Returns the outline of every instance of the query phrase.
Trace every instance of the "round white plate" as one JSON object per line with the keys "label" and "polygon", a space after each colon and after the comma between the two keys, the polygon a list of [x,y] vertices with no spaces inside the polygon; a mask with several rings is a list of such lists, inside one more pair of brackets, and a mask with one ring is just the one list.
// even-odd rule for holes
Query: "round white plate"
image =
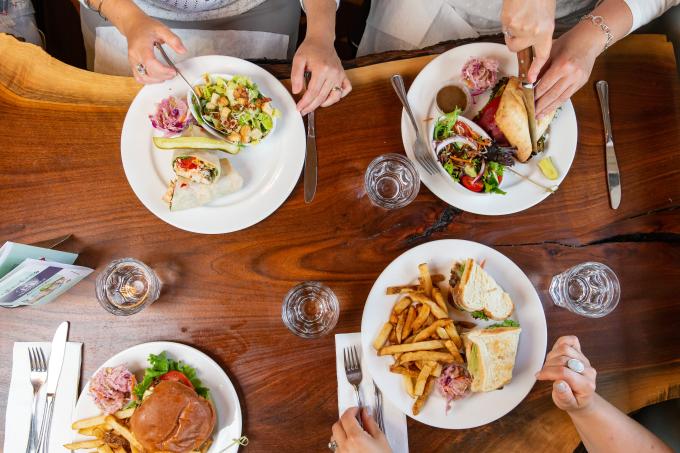
{"label": "round white plate", "polygon": [[[385,396],[406,415],[430,426],[449,429],[467,429],[487,424],[505,415],[519,404],[529,392],[535,383],[535,373],[541,369],[546,352],[547,336],[546,320],[539,297],[528,278],[517,265],[496,250],[475,242],[451,239],[435,241],[420,245],[404,253],[390,263],[374,283],[365,305],[362,320],[361,331],[363,359],[372,377]],[[413,399],[406,393],[401,375],[391,373],[388,368],[393,362],[392,356],[378,356],[371,344],[386,321],[398,296],[385,296],[386,287],[417,282],[419,263],[427,263],[432,274],[439,273],[449,277],[452,262],[472,258],[478,261],[486,260],[485,269],[511,297],[516,307],[512,317],[517,320],[522,327],[512,381],[500,390],[482,393],[474,393],[464,399],[453,402],[451,410],[446,414],[446,401],[436,388],[417,417],[412,414]],[[494,323],[474,320],[467,314],[451,309],[452,319],[472,321],[481,325]]]}
{"label": "round white plate", "polygon": [[137,95],[130,106],[124,122],[121,139],[121,154],[124,170],[131,187],[142,203],[154,214],[162,220],[181,229],[197,233],[214,234],[233,232],[254,225],[274,212],[289,196],[298,180],[303,165],[305,152],[305,132],[302,119],[289,92],[276,78],[255,64],[236,58],[225,56],[202,56],[183,61],[177,65],[188,80],[196,80],[204,73],[225,73],[249,76],[257,84],[264,95],[272,98],[272,105],[280,110],[282,114],[277,120],[277,127],[264,141],[256,146],[245,147],[238,155],[223,154],[244,179],[244,186],[236,192],[220,198],[205,206],[171,213],[162,198],[173,175],[171,164],[173,152],[169,150],[158,150],[153,146],[152,137],[163,135],[151,126],[148,116],[154,112],[157,103],[171,95],[185,100],[188,88],[179,76],[162,83],[144,86]]}
{"label": "round white plate", "polygon": [[[131,347],[115,355],[105,362],[97,371],[104,367],[111,367],[123,364],[140,379],[143,377],[143,370],[149,367],[147,359],[150,354],[159,354],[165,350],[169,358],[180,360],[196,369],[197,376],[210,391],[210,395],[215,408],[217,417],[215,429],[213,433],[213,444],[207,453],[216,453],[241,436],[242,428],[242,416],[240,404],[236,391],[229,378],[219,365],[204,353],[190,346],[172,342],[150,342]],[[102,414],[88,394],[89,380],[79,397],[75,408],[73,421]],[[74,440],[80,440],[84,437],[74,432]]]}
{"label": "round white plate", "polygon": [[[504,178],[500,187],[508,193],[504,195],[476,193],[470,191],[454,181],[443,171],[434,175],[428,174],[414,158],[413,149],[415,134],[406,114],[402,112],[401,130],[405,152],[419,170],[421,180],[437,197],[453,206],[472,213],[487,215],[503,215],[525,210],[545,199],[550,193],[508,171],[504,172]],[[440,55],[425,66],[412,83],[408,92],[408,99],[416,119],[427,142],[430,144],[434,121],[440,114],[436,111],[435,98],[438,90],[450,81],[460,81],[460,69],[470,57],[489,57],[499,61],[499,76],[517,74],[518,68],[516,54],[509,51],[505,45],[490,43],[474,43],[454,48]],[[561,107],[551,125],[545,151],[524,163],[516,162],[512,169],[548,187],[560,184],[569,170],[575,155],[577,140],[577,122],[572,104],[569,100]],[[554,182],[544,177],[537,165],[539,158],[551,156],[560,176]],[[475,104],[466,116],[471,119],[489,100],[489,91],[476,97]]]}

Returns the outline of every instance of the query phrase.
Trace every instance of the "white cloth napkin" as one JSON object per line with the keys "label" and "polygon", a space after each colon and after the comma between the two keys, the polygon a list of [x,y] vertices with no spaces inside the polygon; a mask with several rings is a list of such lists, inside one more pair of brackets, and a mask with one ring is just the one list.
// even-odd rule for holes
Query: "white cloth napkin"
{"label": "white cloth napkin", "polygon": [[[30,365],[28,353],[28,347],[42,347],[48,361],[52,343],[46,342],[16,342],[13,349],[12,373],[6,412],[4,452],[8,453],[25,452],[30,426],[30,418],[33,395],[32,387],[30,383]],[[67,342],[64,360],[55,398],[49,449],[50,453],[64,453],[69,452],[62,445],[72,441],[73,435],[71,430],[72,414],[77,398],[81,364],[82,343]],[[37,422],[39,430],[45,397],[46,385],[42,388],[37,408],[38,416]]]}
{"label": "white cloth napkin", "polygon": [[[336,372],[338,383],[338,398],[339,414],[343,414],[346,409],[357,405],[355,390],[348,381],[345,374],[343,352],[345,347],[356,346],[359,353],[361,353],[361,333],[351,333],[349,334],[335,334],[336,360]],[[398,408],[391,404],[383,393],[383,416],[387,438],[394,453],[408,453],[408,438],[406,416]],[[362,382],[360,386],[362,401],[372,412],[375,405],[374,390],[372,378],[362,357]]]}

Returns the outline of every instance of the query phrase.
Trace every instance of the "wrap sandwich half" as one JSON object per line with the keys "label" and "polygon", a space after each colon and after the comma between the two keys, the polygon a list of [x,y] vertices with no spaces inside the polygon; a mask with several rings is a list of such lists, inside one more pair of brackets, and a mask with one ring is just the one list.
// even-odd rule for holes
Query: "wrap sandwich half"
{"label": "wrap sandwich half", "polygon": [[215,184],[219,179],[222,172],[220,163],[220,159],[215,152],[210,151],[192,150],[180,150],[175,151],[172,163],[173,170],[178,177],[182,177],[201,184]]}
{"label": "wrap sandwich half", "polygon": [[216,199],[240,189],[243,184],[243,178],[233,168],[227,158],[219,159],[221,177],[213,184],[205,184],[180,176],[170,182],[168,189],[163,199],[169,205],[170,211],[176,211],[188,209],[204,205]]}

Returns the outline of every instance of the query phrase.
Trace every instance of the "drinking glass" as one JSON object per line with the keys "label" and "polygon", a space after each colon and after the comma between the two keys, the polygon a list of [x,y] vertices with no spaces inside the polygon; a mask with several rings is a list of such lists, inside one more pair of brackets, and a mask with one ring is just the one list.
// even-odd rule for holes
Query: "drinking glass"
{"label": "drinking glass", "polygon": [[595,262],[586,262],[577,265],[553,277],[549,290],[550,295],[556,305],[586,317],[597,318],[602,317],[612,312],[618,304],[620,296],[620,286],[618,278],[608,266]]}
{"label": "drinking glass", "polygon": [[389,153],[375,158],[369,165],[365,174],[365,189],[370,200],[377,206],[388,209],[395,209],[405,207],[415,199],[420,189],[420,181],[418,173],[412,162],[405,156],[394,153]]}
{"label": "drinking glass", "polygon": [[294,334],[304,338],[316,338],[327,334],[336,326],[339,315],[339,302],[334,292],[328,287],[319,282],[303,282],[290,289],[284,298],[282,309],[282,316],[283,322]]}
{"label": "drinking glass", "polygon": [[154,271],[142,262],[132,258],[125,258],[112,261],[96,278],[96,292],[97,298],[102,307],[111,313],[120,316],[132,315],[144,309],[158,299],[161,287],[161,283]]}

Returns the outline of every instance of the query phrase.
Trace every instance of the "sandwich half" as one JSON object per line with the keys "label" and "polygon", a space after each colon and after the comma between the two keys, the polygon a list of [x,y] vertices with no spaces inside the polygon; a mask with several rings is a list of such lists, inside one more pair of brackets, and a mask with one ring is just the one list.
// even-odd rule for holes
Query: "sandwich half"
{"label": "sandwich half", "polygon": [[486,317],[496,320],[503,320],[509,317],[514,309],[514,305],[510,297],[484,269],[471,258],[462,263],[454,263],[451,280],[453,302],[459,309],[469,312],[476,312],[483,311]]}
{"label": "sandwich half", "polygon": [[521,327],[491,327],[483,329],[475,329],[463,335],[463,339],[465,346],[468,370],[473,378],[471,386],[472,392],[485,392],[499,389],[511,381],[515,362]]}

